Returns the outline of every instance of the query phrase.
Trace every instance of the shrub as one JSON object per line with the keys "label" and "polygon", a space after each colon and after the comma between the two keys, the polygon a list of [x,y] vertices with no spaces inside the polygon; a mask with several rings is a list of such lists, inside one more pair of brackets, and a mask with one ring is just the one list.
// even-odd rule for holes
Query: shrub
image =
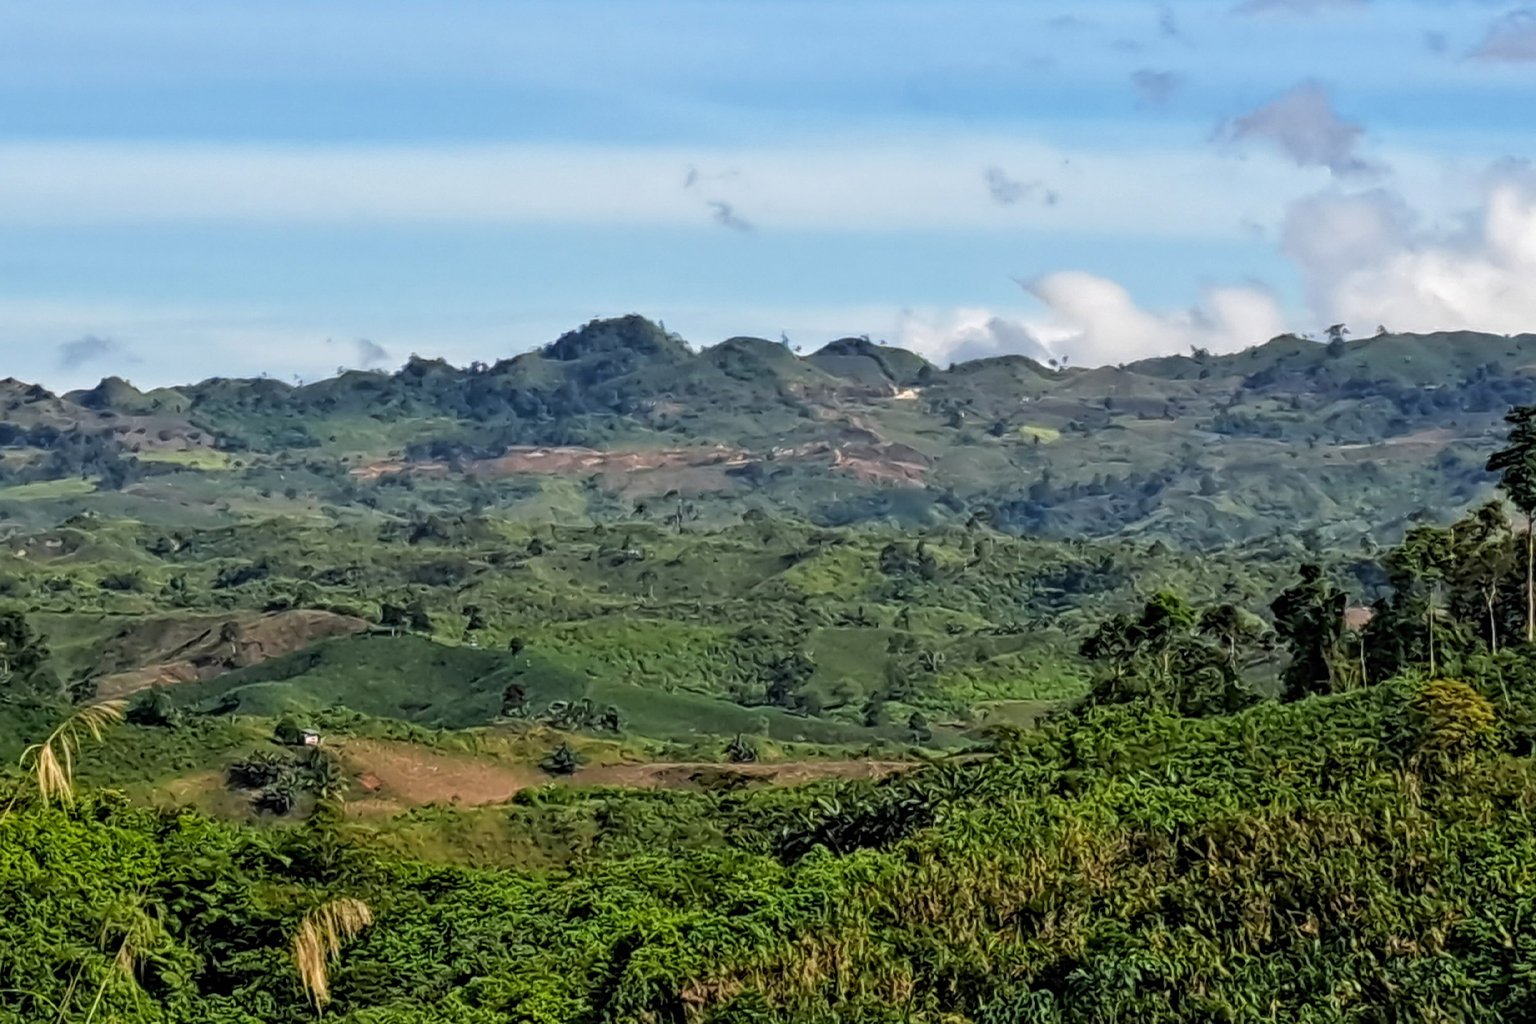
{"label": "shrub", "polygon": [[726,748],[726,754],[731,763],[739,764],[752,763],[758,760],[758,752],[755,746],[738,734]]}
{"label": "shrub", "polygon": [[574,773],[581,765],[581,758],[567,743],[563,743],[540,763],[541,769],[549,774],[559,776],[568,776]]}
{"label": "shrub", "polygon": [[1458,680],[1436,679],[1421,683],[1413,692],[1410,702],[1410,715],[1415,759],[1456,762],[1477,751],[1491,746],[1495,738],[1497,721],[1493,705],[1472,687]]}

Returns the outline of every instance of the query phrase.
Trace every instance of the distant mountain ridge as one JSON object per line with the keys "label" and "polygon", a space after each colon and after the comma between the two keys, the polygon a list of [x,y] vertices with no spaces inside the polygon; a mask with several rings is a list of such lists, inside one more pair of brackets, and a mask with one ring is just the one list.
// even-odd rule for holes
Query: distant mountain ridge
{"label": "distant mountain ridge", "polygon": [[[299,490],[334,507],[357,507],[388,515],[400,503],[357,488],[395,486],[429,463],[437,490],[479,486],[475,502],[505,505],[514,515],[548,514],[551,500],[582,518],[612,518],[674,491],[699,519],[737,516],[749,508],[786,511],[828,523],[883,519],[918,522],[985,520],[1003,528],[1061,536],[1134,533],[1205,545],[1295,529],[1342,535],[1390,533],[1411,517],[1450,510],[1487,495],[1489,480],[1480,467],[1510,405],[1536,402],[1536,335],[1392,334],[1326,344],[1287,335],[1237,353],[1165,356],[1104,367],[1051,367],[1024,356],[999,356],[939,367],[913,352],[859,338],[842,338],[804,356],[769,340],[739,336],[698,350],[643,316],[591,321],[538,350],[469,368],[415,356],[396,372],[352,371],[302,386],[266,379],[216,379],[144,393],[118,378],[60,396],[14,381],[2,386],[0,479],[30,485],[84,475],[103,490],[167,501],[182,483],[259,510],[263,494]],[[567,447],[610,453],[682,452],[659,465],[620,472],[585,461],[586,474],[536,472],[537,455],[499,462],[508,452]],[[56,506],[9,508],[0,488],[0,515],[40,515]],[[687,452],[710,447],[739,453],[730,459],[693,459]],[[306,465],[300,487],[282,466]],[[356,468],[384,462],[392,470],[359,475]],[[532,490],[544,498],[518,508]]]}

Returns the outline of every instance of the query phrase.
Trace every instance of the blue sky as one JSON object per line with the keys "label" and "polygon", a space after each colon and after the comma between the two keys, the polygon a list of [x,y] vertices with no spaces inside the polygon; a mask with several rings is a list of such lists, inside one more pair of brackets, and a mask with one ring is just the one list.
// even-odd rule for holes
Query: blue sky
{"label": "blue sky", "polygon": [[1525,166],[1536,83],[1536,8],[1477,0],[1104,0],[1071,4],[828,0],[468,2],[0,2],[0,373],[72,387],[112,372],[148,386],[237,373],[313,379],[344,365],[394,366],[412,352],[467,362],[525,351],[592,317],[640,311],[701,345],[738,333],[790,338],[808,349],[843,334],[871,334],[945,360],[1006,351],[1063,354],[1082,364],[1198,347],[1229,349],[1343,320],[1354,328],[1536,330],[1536,174]]}

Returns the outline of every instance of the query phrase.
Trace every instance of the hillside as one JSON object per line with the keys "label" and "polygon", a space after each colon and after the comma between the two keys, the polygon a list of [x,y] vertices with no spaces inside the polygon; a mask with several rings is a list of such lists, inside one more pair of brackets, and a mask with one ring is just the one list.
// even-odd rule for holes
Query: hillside
{"label": "hillside", "polygon": [[[0,598],[0,873],[1,1020],[102,1019],[282,1024],[325,1015],[339,1021],[1015,1022],[1502,1019],[1524,1007],[1536,712],[1524,522],[1492,503],[1450,520],[1493,485],[1482,461],[1508,434],[1518,470],[1536,450],[1536,414],[1491,406],[1524,393],[1523,338],[1390,338],[1329,347],[1283,338],[1247,353],[1068,371],[1002,358],[943,370],[856,338],[804,359],[769,343],[738,338],[698,353],[639,319],[592,326],[495,368],[414,362],[398,375],[351,374],[308,387],[220,380],[145,396],[120,381],[72,397],[17,392],[35,419],[8,451]],[[62,428],[71,416],[162,422],[165,448],[132,431]]]}
{"label": "hillside", "polygon": [[[0,924],[9,1020],[41,1019],[66,982],[55,972],[65,951],[101,989],[102,1009],[121,1021],[290,1022],[313,1017],[284,946],[309,910],[341,897],[362,902],[369,922],[341,944],[329,970],[329,1018],[339,1021],[579,1021],[1137,1021],[1426,1019],[1517,1019],[1525,1012],[1530,870],[1536,862],[1526,815],[1533,779],[1518,730],[1492,745],[1452,721],[1421,717],[1423,688],[1395,685],[1198,722],[1135,709],[1067,721],[976,764],[920,772],[883,783],[825,783],[809,790],[690,793],[533,791],[496,813],[527,849],[578,848],[576,871],[559,872],[426,866],[400,859],[387,842],[341,831],[332,817],[278,833],[222,827],[193,814],[159,815],[96,796],[74,812],[26,801],[0,821],[0,892],[28,894]],[[148,920],[131,981],[111,967],[124,928]],[[1524,681],[1496,706],[1501,717],[1532,697]],[[59,862],[79,870],[41,873],[28,866]]]}
{"label": "hillside", "polygon": [[588,324],[531,353],[467,368],[416,358],[395,374],[354,371],[301,387],[270,380],[213,380],[145,394],[119,379],[61,397],[11,381],[0,453],[0,521],[46,526],[83,511],[173,525],[212,523],[225,514],[387,518],[434,510],[491,509],[516,519],[616,522],[641,512],[660,522],[722,524],[752,510],[834,526],[876,521],[923,527],[984,517],[996,529],[1054,537],[1129,535],[1205,547],[1305,529],[1331,541],[1392,540],[1423,512],[1427,493],[1447,515],[1487,497],[1491,481],[1481,469],[1508,406],[1536,400],[1536,335],[1386,335],[1325,345],[1286,336],[1233,355],[1163,357],[1116,367],[1055,369],[1015,356],[937,367],[914,354],[861,339],[842,339],[804,357],[763,339],[735,338],[696,351],[651,322],[634,316]]}
{"label": "hillside", "polygon": [[[431,516],[383,527],[288,518],[169,530],[134,521],[82,517],[55,529],[15,535],[0,557],[6,599],[48,635],[58,689],[79,700],[122,697],[158,685],[188,708],[273,717],[336,707],[440,730],[490,726],[502,717],[507,688],[514,683],[533,717],[557,701],[613,705],[637,733],[671,742],[706,742],[713,751],[738,732],[787,742],[900,743],[914,711],[935,722],[940,738],[1012,706],[1042,708],[1082,693],[1088,668],[1074,652],[1079,635],[1105,615],[1133,610],[1147,589],[1173,588],[1202,603],[1225,599],[1262,607],[1309,553],[1297,542],[1263,543],[1202,557],[1120,541],[1089,548],[961,528],[915,536],[885,527],[830,530],[765,519],[716,531],[676,531],[637,518],[613,527],[526,526],[490,516]],[[1380,572],[1367,559],[1333,559],[1361,602],[1381,593]]]}

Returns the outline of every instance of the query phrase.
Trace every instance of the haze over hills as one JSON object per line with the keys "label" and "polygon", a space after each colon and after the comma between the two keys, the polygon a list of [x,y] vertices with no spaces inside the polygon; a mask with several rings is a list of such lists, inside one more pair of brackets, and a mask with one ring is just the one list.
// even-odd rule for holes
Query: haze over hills
{"label": "haze over hills", "polygon": [[1481,468],[1508,406],[1536,400],[1536,335],[1392,334],[1325,344],[1287,335],[1232,355],[1191,354],[1102,367],[1052,367],[1015,355],[937,367],[914,353],[849,337],[803,356],[776,342],[738,337],[696,351],[655,323],[631,316],[586,324],[533,353],[463,368],[415,357],[395,373],[356,370],[300,387],[271,379],[220,379],[144,393],[117,377],[61,396],[15,381],[4,382],[0,515],[34,525],[85,509],[172,520],[195,519],[210,507],[388,515],[438,506],[499,507],[515,517],[604,521],[641,515],[721,522],[754,508],[832,525],[885,520],[910,525],[983,519],[1004,530],[1058,537],[1132,535],[1206,546],[1301,529],[1333,537],[1394,536],[1429,503],[1446,516],[1487,495],[1491,481]]}

